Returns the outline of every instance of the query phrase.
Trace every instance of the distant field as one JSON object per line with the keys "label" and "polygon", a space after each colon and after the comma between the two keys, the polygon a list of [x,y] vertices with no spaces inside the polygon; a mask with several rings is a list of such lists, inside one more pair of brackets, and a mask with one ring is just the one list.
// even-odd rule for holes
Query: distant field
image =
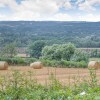
{"label": "distant field", "polygon": [[100,52],[100,48],[77,48],[78,50],[85,51],[89,53],[93,52],[91,51],[98,50],[96,51]]}
{"label": "distant field", "polygon": [[79,48],[77,49],[89,50],[96,50],[94,49],[100,50],[100,48]]}
{"label": "distant field", "polygon": [[93,60],[98,61],[100,62],[100,58],[90,58],[89,61]]}

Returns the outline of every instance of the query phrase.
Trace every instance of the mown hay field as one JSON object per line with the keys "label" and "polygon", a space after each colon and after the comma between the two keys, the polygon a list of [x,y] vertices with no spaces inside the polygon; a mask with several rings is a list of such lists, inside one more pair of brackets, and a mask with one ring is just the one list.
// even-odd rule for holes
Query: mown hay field
{"label": "mown hay field", "polygon": [[[46,83],[46,85],[49,84],[50,80],[50,76],[55,75],[53,76],[57,78],[56,79],[60,81],[61,83],[65,85],[67,84],[71,85],[69,84],[78,83],[79,83],[83,81],[89,81],[91,80],[90,71],[86,68],[58,68],[48,67],[44,67],[41,69],[34,69],[28,66],[11,66],[7,69],[9,70],[0,70],[0,76],[8,76],[15,70],[17,70],[22,73],[25,73],[25,77],[29,77],[27,73],[30,72],[32,73],[32,78],[36,79],[38,83],[45,85]],[[96,77],[99,84],[100,84],[100,69],[98,70],[96,70]]]}

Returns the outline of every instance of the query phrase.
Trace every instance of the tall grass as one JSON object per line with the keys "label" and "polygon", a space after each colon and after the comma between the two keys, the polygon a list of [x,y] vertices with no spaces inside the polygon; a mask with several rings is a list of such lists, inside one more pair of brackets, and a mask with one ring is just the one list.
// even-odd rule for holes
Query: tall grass
{"label": "tall grass", "polygon": [[72,86],[71,84],[67,85],[62,85],[60,81],[56,79],[56,74],[51,73],[49,77],[50,83],[51,84],[43,85],[39,84],[36,79],[34,73],[33,73],[30,71],[26,73],[21,73],[20,71],[16,70],[15,70],[11,73],[6,75],[0,76],[0,100],[100,100],[100,84],[97,84],[96,75],[94,70],[90,70],[90,74],[91,78],[90,81],[85,81],[85,80],[79,83],[77,83],[78,79],[74,77],[74,83]]}

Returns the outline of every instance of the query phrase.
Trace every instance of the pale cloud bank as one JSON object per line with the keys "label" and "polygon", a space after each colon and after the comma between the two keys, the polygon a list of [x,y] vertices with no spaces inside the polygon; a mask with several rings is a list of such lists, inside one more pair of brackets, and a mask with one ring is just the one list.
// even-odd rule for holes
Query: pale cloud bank
{"label": "pale cloud bank", "polygon": [[[90,12],[90,11],[95,11],[97,9],[94,7],[95,5],[100,5],[100,0],[85,0],[85,2],[82,2],[83,1],[79,2],[80,0],[78,2],[79,2],[79,8],[81,10],[87,11]],[[82,2],[82,3],[81,2]]]}
{"label": "pale cloud bank", "polygon": [[[80,15],[76,16],[75,14],[75,17],[73,13],[71,16],[70,11],[73,11],[74,8],[72,3],[71,0],[22,0],[20,4],[19,4],[14,0],[0,0],[0,8],[9,7],[11,13],[7,14],[6,12],[2,14],[0,11],[0,20],[32,20],[39,21],[44,20],[61,21],[82,21],[80,20],[89,21],[100,21],[100,15],[92,14],[94,13],[91,13],[96,11],[96,7],[95,9],[94,5],[100,5],[100,1],[98,0],[78,0],[76,1],[74,6],[78,7],[77,8],[76,10],[80,10],[79,14],[82,11],[89,12],[85,14],[87,15]],[[64,9],[65,11],[65,12],[63,11]]]}

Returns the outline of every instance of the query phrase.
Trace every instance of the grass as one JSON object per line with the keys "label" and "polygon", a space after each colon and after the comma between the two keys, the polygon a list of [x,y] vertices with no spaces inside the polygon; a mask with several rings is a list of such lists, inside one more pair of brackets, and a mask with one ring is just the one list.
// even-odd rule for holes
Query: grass
{"label": "grass", "polygon": [[30,71],[29,71],[26,73],[22,73],[17,70],[13,70],[13,72],[9,74],[1,76],[0,77],[0,100],[100,100],[100,84],[96,84],[98,83],[97,77],[96,79],[96,74],[95,70],[88,70],[90,71],[90,75],[91,77],[89,81],[85,80],[84,81],[79,83],[77,79],[78,78],[74,78],[74,83],[72,86],[71,84],[67,85],[63,85],[56,79],[56,75],[52,73],[51,73],[49,77],[50,83],[51,84],[42,85],[38,83],[35,77],[33,77],[34,75],[35,74]]}

